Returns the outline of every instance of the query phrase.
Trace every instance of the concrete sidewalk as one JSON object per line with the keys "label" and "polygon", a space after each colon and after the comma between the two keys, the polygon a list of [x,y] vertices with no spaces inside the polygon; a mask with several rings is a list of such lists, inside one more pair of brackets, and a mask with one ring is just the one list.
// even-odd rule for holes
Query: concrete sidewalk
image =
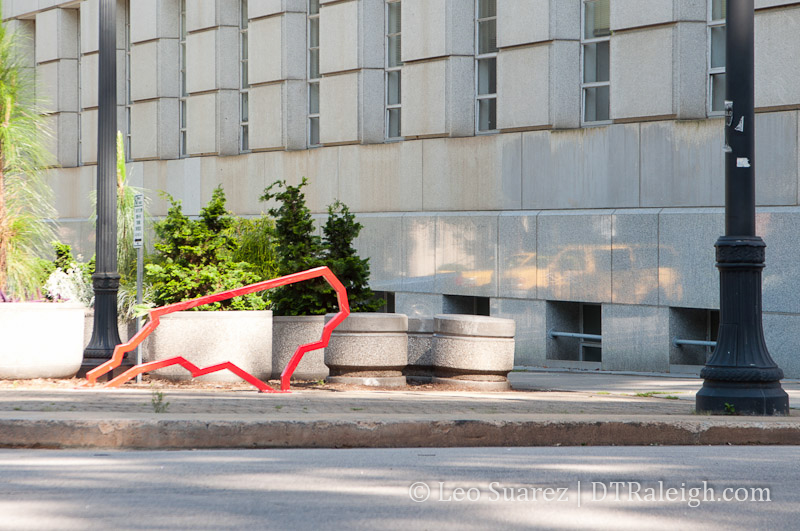
{"label": "concrete sidewalk", "polygon": [[[513,446],[574,445],[800,444],[800,417],[794,409],[790,417],[707,416],[694,414],[694,394],[703,383],[698,378],[577,372],[542,371],[514,372],[510,376],[514,392],[497,393],[419,390],[375,390],[332,388],[299,389],[289,394],[261,394],[243,385],[228,389],[161,389],[161,405],[168,403],[165,413],[156,413],[159,387],[129,386],[118,389],[86,388],[26,388],[25,382],[0,386],[0,447],[53,448],[278,448]],[[800,381],[784,381],[791,403],[800,405]]]}

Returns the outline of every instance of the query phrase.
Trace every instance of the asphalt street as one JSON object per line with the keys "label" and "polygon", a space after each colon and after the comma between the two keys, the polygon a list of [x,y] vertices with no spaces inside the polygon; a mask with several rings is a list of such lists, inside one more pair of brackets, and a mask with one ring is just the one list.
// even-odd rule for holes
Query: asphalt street
{"label": "asphalt street", "polygon": [[279,529],[576,529],[797,529],[800,464],[800,447],[599,447],[301,450],[139,451],[80,451],[0,450],[0,530],[55,529]]}

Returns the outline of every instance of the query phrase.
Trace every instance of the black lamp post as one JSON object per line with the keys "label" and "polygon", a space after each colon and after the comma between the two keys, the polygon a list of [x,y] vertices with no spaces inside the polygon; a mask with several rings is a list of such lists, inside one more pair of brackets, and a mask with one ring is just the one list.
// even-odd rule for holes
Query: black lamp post
{"label": "black lamp post", "polygon": [[700,412],[760,415],[789,415],[788,396],[779,384],[784,372],[775,364],[767,350],[762,329],[762,288],[761,275],[765,260],[765,243],[755,233],[754,40],[754,0],[727,0],[726,51],[725,194],[726,198],[725,233],[716,243],[717,266],[720,272],[720,324],[716,348],[701,373],[704,383],[696,398],[696,410]]}
{"label": "black lamp post", "polygon": [[117,295],[120,277],[117,271],[117,226],[116,211],[117,207],[116,150],[117,113],[116,34],[116,0],[100,0],[99,11],[99,52],[98,85],[97,211],[96,242],[96,271],[92,277],[95,296],[94,326],[91,340],[84,352],[84,359],[81,372],[84,373],[110,359],[115,346],[121,342],[117,326]]}

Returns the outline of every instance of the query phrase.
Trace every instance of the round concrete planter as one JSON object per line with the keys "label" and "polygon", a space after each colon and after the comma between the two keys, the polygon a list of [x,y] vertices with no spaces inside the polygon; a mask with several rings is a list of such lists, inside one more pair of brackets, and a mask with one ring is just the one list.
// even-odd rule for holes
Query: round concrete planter
{"label": "round concrete planter", "polygon": [[0,379],[65,378],[72,378],[80,368],[83,359],[84,307],[78,304],[60,303],[0,303],[0,335],[2,342],[0,349]]}
{"label": "round concrete planter", "polygon": [[506,390],[510,388],[506,375],[513,369],[515,324],[514,320],[472,315],[437,315],[434,319],[433,350],[434,377],[432,383],[445,383],[467,389],[484,390]]}
{"label": "round concrete planter", "polygon": [[[155,361],[181,356],[202,369],[206,367],[229,361],[259,379],[268,380],[272,373],[272,311],[217,311],[211,312],[183,311],[161,317],[159,326],[144,340],[143,361]],[[177,381],[193,379],[191,374],[181,366],[172,366],[152,372],[155,376]],[[199,381],[214,382],[242,382],[240,378],[230,371],[222,370],[198,378]]]}
{"label": "round concrete planter", "polygon": [[[333,331],[329,345],[324,350],[325,363],[330,369],[329,381],[333,383],[345,383],[374,386],[405,386],[406,380],[402,373],[407,364],[408,348],[408,340],[407,336],[408,320],[406,316],[401,314],[375,313],[353,313]],[[332,319],[335,314],[327,314],[326,321]]]}
{"label": "round concrete planter", "polygon": [[[279,378],[296,350],[301,345],[321,340],[325,319],[325,315],[313,315],[311,316],[278,316],[273,318],[273,378]],[[292,381],[318,381],[326,378],[330,372],[324,362],[323,348],[305,354],[291,377]]]}
{"label": "round concrete planter", "polygon": [[403,372],[408,381],[423,383],[430,383],[433,373],[433,336],[434,318],[414,318],[408,317],[408,347],[407,366]]}

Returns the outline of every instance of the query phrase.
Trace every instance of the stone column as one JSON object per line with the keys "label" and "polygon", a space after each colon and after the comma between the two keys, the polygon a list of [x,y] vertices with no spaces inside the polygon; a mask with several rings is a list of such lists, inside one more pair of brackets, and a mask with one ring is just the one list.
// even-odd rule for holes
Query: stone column
{"label": "stone column", "polygon": [[320,141],[323,145],[384,142],[384,0],[321,0],[320,21]]}
{"label": "stone column", "polygon": [[706,117],[706,93],[707,5],[706,0],[676,0],[655,3],[647,9],[642,9],[641,3],[634,0],[611,0],[610,5],[610,21],[612,33],[610,44],[610,64],[611,118],[616,121],[640,121],[644,118],[679,119],[702,119]]}
{"label": "stone column", "polygon": [[233,155],[239,152],[239,0],[195,0],[186,2],[187,35],[186,39],[187,57],[187,155],[213,154],[218,155]]}
{"label": "stone column", "polygon": [[38,83],[43,92],[43,99],[48,102],[47,107],[52,113],[49,118],[53,136],[50,152],[54,155],[57,164],[63,167],[73,167],[79,165],[79,72],[78,68],[79,46],[79,10],[73,9],[54,8],[36,14],[35,52]]}
{"label": "stone column", "polygon": [[306,149],[307,92],[306,73],[306,9],[304,0],[248,0],[249,15],[248,46],[250,59],[248,63],[250,120],[249,138],[251,150]]}
{"label": "stone column", "polygon": [[130,14],[131,54],[131,126],[132,134],[131,159],[137,160],[178,158],[179,154],[180,127],[179,116],[180,81],[180,22],[180,0],[154,0],[147,2],[136,2]]}
{"label": "stone column", "polygon": [[[497,128],[503,132],[556,128],[574,128],[580,126],[580,3],[559,0],[498,1],[497,8],[498,69],[497,74]],[[575,65],[568,68],[564,65]]]}
{"label": "stone column", "polygon": [[402,17],[403,36],[401,54],[403,63],[402,74],[401,100],[403,104],[402,134],[406,139],[424,137],[469,136],[475,134],[474,27],[475,7],[473,1],[455,0],[403,0]]}

